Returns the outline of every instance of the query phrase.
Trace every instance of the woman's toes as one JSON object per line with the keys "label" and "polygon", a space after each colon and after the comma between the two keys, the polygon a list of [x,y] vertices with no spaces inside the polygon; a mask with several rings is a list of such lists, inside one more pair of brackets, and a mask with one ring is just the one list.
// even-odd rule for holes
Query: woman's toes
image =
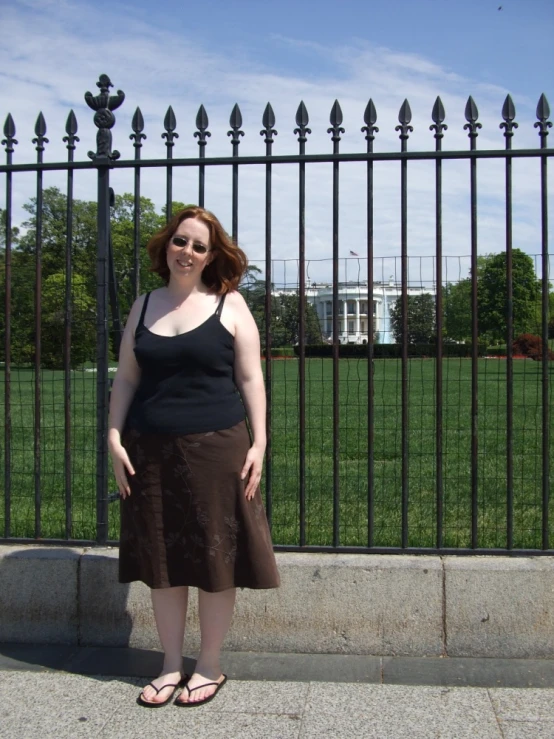
{"label": "woman's toes", "polygon": [[168,699],[174,690],[172,683],[178,683],[180,679],[180,673],[173,674],[165,674],[153,681],[152,685],[146,685],[142,691],[142,699],[147,702],[154,703],[161,703]]}
{"label": "woman's toes", "polygon": [[197,691],[196,690],[192,697],[193,702],[199,702],[203,700],[207,697],[208,697],[210,693],[208,689],[202,689]]}

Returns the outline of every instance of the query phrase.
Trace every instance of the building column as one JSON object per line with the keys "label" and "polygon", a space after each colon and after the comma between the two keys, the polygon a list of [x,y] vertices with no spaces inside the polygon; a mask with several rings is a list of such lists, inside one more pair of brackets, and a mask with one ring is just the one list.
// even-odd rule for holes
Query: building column
{"label": "building column", "polygon": [[348,341],[348,301],[344,299],[343,303],[343,307],[344,327],[344,333],[346,341]]}
{"label": "building column", "polygon": [[360,325],[360,300],[358,297],[355,302],[355,325],[356,339],[356,343],[361,343],[362,339],[360,333],[361,332]]}

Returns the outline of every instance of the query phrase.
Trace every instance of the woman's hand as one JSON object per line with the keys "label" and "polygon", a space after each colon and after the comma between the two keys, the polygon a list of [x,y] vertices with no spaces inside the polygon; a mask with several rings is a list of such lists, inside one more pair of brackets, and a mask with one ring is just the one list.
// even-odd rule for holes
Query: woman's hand
{"label": "woman's hand", "polygon": [[263,460],[265,449],[254,445],[249,449],[241,474],[241,480],[248,479],[245,490],[245,496],[248,501],[253,498],[261,479]]}
{"label": "woman's hand", "polygon": [[132,475],[136,473],[129,459],[127,452],[120,442],[110,441],[109,445],[109,449],[112,460],[114,474],[120,495],[124,499],[131,494],[126,472]]}

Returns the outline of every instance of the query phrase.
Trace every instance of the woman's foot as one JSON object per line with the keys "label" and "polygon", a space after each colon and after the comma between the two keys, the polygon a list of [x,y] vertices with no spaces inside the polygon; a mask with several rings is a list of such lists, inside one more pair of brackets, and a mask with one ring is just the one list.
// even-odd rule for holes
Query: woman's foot
{"label": "woman's foot", "polygon": [[183,679],[182,672],[172,672],[166,673],[162,672],[160,676],[144,687],[139,697],[139,701],[143,704],[162,705],[170,701]]}
{"label": "woman's foot", "polygon": [[175,702],[177,704],[186,704],[205,703],[214,696],[221,686],[226,680],[226,676],[219,671],[214,673],[210,671],[203,671],[203,673],[198,672],[194,672],[192,676]]}

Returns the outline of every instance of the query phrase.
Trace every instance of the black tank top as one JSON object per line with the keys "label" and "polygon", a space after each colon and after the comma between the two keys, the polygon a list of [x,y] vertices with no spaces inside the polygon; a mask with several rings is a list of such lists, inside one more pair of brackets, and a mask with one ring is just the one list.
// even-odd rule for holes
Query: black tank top
{"label": "black tank top", "polygon": [[161,336],[150,331],[143,323],[150,293],[145,298],[139,322],[135,331],[135,355],[141,370],[141,379],[127,415],[127,425],[144,433],[187,434],[221,430],[232,427],[245,418],[244,407],[234,381],[234,338],[220,321],[225,295],[221,297],[215,313],[199,326],[185,333],[173,336]]}

